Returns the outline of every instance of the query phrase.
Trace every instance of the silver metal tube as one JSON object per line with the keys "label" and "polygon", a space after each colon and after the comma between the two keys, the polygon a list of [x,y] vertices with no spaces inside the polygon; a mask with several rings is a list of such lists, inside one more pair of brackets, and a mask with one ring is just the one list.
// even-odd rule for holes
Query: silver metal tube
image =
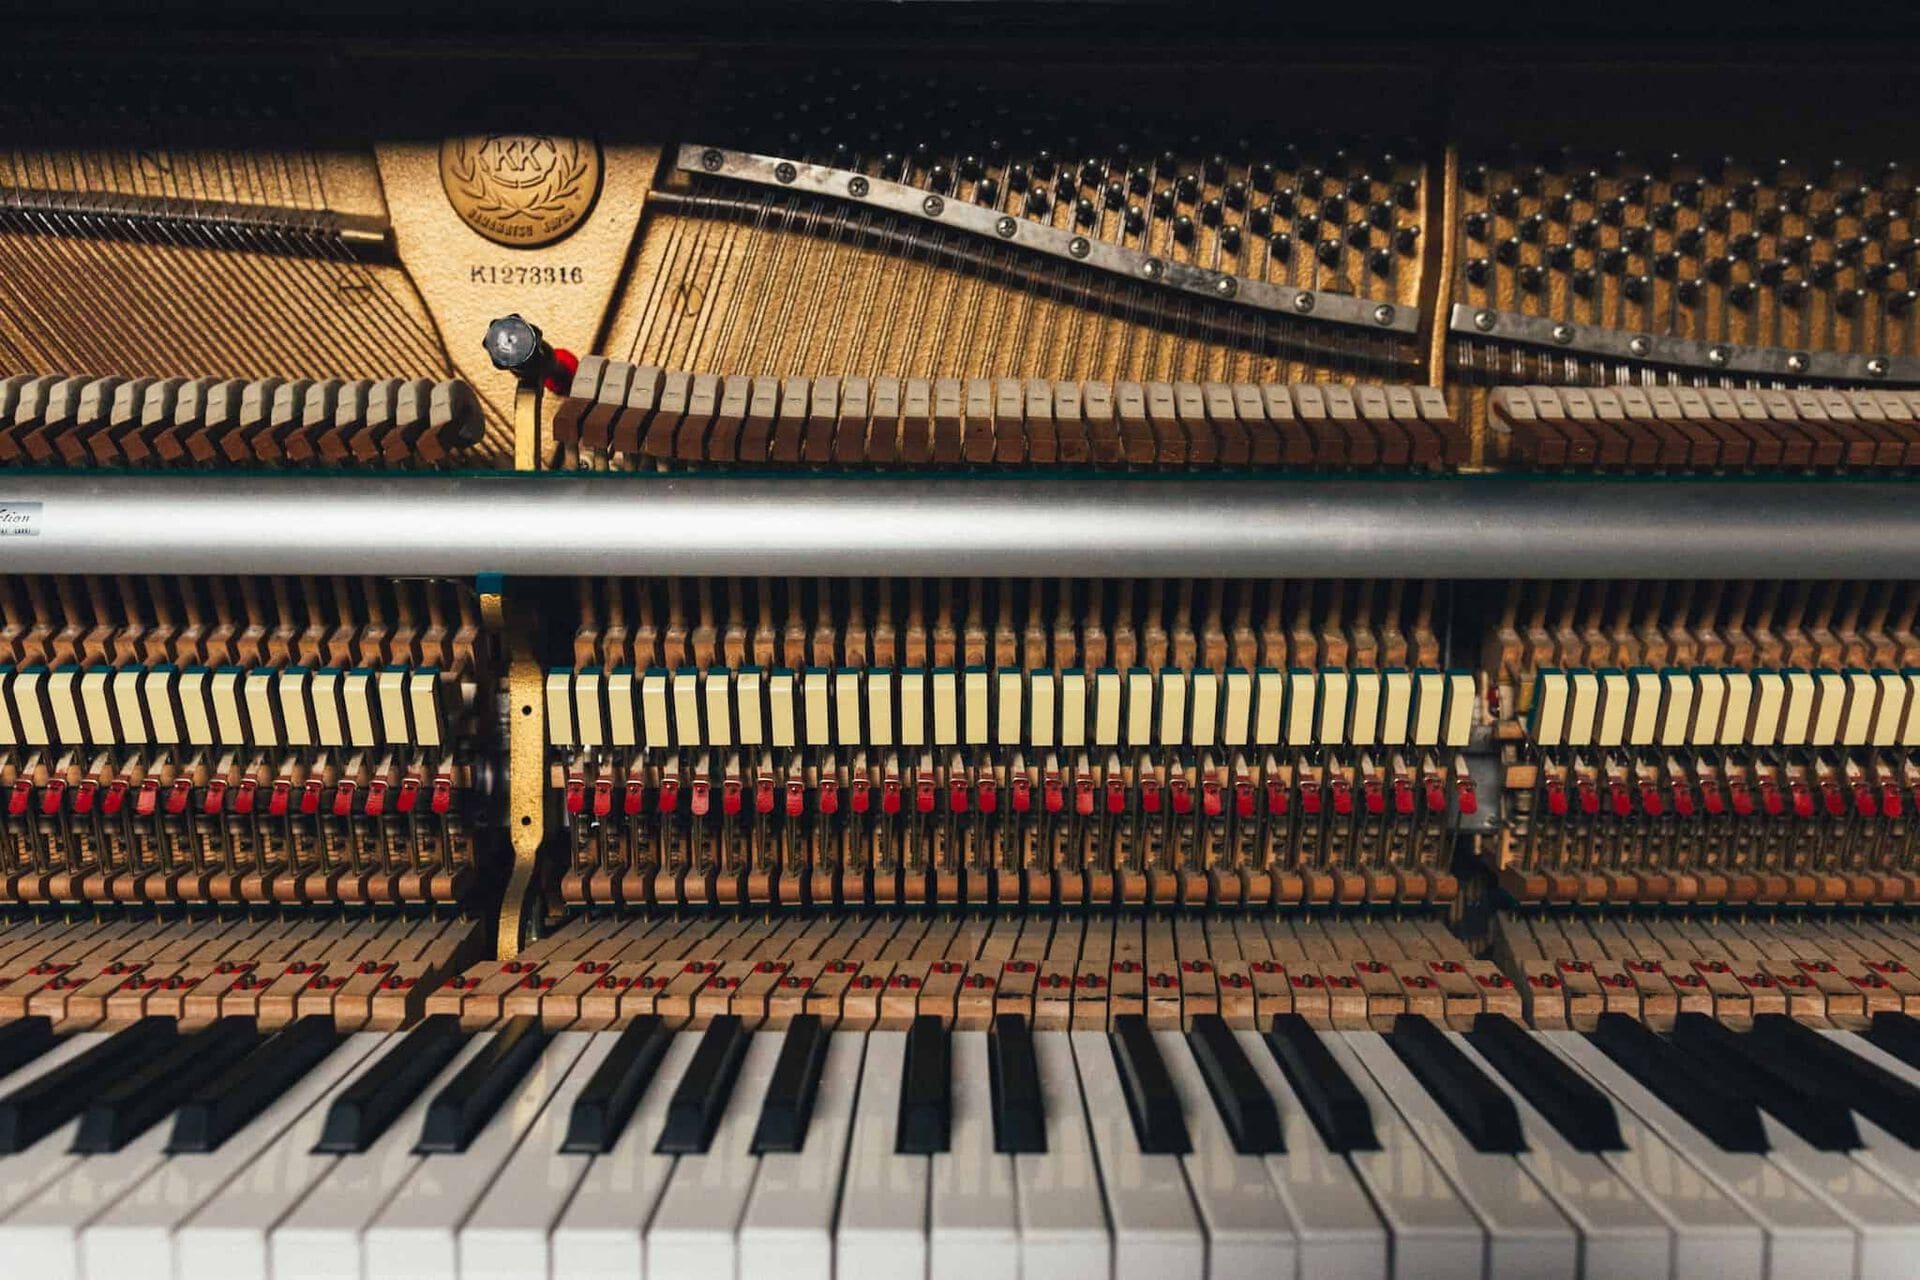
{"label": "silver metal tube", "polygon": [[1409,479],[883,478],[526,475],[483,477],[0,475],[0,572],[258,573],[747,575],[1453,577],[1689,577],[1906,578],[1920,575],[1920,489],[1899,482],[1580,480],[1474,477]]}

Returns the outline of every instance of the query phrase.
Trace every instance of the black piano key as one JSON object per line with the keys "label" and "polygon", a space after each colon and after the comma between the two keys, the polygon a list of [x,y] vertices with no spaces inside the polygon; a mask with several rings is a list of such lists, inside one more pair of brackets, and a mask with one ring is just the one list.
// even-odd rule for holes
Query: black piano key
{"label": "black piano key", "polygon": [[299,1079],[337,1048],[341,1039],[331,1016],[308,1016],[275,1035],[194,1092],[176,1114],[167,1149],[169,1153],[212,1152],[291,1088]]}
{"label": "black piano key", "polygon": [[1285,1152],[1278,1107],[1261,1082],[1232,1031],[1218,1014],[1197,1014],[1186,1037],[1214,1103],[1238,1152],[1250,1155],[1276,1154]]}
{"label": "black piano key", "polygon": [[1485,1153],[1517,1154],[1527,1150],[1518,1115],[1509,1095],[1487,1078],[1433,1022],[1419,1014],[1400,1014],[1385,1039],[1475,1149]]}
{"label": "black piano key", "polygon": [[1367,1100],[1320,1040],[1319,1035],[1300,1014],[1278,1014],[1266,1036],[1267,1043],[1312,1123],[1329,1149],[1337,1154],[1380,1149]]}
{"label": "black piano key", "polygon": [[1188,1154],[1193,1150],[1177,1093],[1143,1015],[1127,1014],[1113,1018],[1109,1040],[1140,1148],[1144,1154]]}
{"label": "black piano key", "polygon": [[352,1154],[366,1151],[458,1052],[467,1040],[456,1014],[432,1014],[408,1032],[402,1041],[388,1050],[375,1064],[357,1077],[331,1104],[314,1154]]}
{"label": "black piano key", "polygon": [[541,1029],[538,1017],[524,1016],[510,1019],[481,1051],[465,1064],[431,1101],[414,1151],[418,1154],[462,1153],[493,1116],[548,1046],[550,1035]]}
{"label": "black piano key", "polygon": [[1716,1077],[1739,1088],[1753,1098],[1760,1106],[1819,1150],[1840,1152],[1858,1149],[1862,1144],[1848,1101],[1831,1093],[1829,1086],[1809,1080],[1802,1071],[1766,1052],[1766,1044],[1756,1045],[1749,1036],[1734,1032],[1704,1013],[1683,1013],[1677,1017],[1671,1039],[1684,1051],[1698,1057]]}
{"label": "black piano key", "polygon": [[103,1093],[98,1093],[81,1116],[80,1126],[71,1149],[74,1154],[105,1154],[119,1151],[258,1046],[263,1039],[252,1017],[225,1017],[199,1032],[177,1038],[162,1053],[129,1065],[130,1069]]}
{"label": "black piano key", "polygon": [[819,1016],[800,1013],[790,1021],[761,1110],[750,1148],[757,1155],[773,1152],[799,1152],[804,1148],[830,1038]]}
{"label": "black piano key", "polygon": [[1472,1045],[1575,1149],[1589,1154],[1625,1150],[1613,1104],[1605,1094],[1512,1019],[1502,1014],[1480,1013],[1466,1037]]}
{"label": "black piano key", "polygon": [[741,1019],[735,1015],[720,1015],[712,1019],[669,1103],[666,1119],[655,1149],[660,1154],[700,1154],[707,1151],[734,1084],[750,1037]]}
{"label": "black piano key", "polygon": [[905,1155],[929,1155],[949,1151],[951,1126],[951,1077],[950,1044],[946,1028],[938,1016],[926,1015],[915,1017],[906,1035],[895,1152]]}
{"label": "black piano key", "polygon": [[1001,1154],[1039,1154],[1047,1152],[1045,1108],[1031,1028],[1023,1014],[1001,1014],[994,1017],[988,1037],[988,1061],[992,1102],[995,1151]]}
{"label": "black piano key", "polygon": [[0,1026],[0,1077],[10,1074],[50,1050],[58,1040],[53,1032],[51,1019],[44,1016],[32,1016],[13,1019]]}
{"label": "black piano key", "polygon": [[1898,1058],[1909,1066],[1920,1070],[1920,1020],[1904,1013],[1881,1012],[1875,1014],[1865,1034],[1867,1039],[1886,1052]]}
{"label": "black piano key", "polygon": [[1782,1014],[1763,1014],[1755,1017],[1750,1042],[1780,1069],[1794,1074],[1804,1086],[1821,1090],[1911,1146],[1920,1147],[1920,1090],[1898,1075],[1861,1056],[1819,1032]]}
{"label": "black piano key", "polygon": [[623,1031],[574,1102],[561,1150],[573,1154],[596,1154],[611,1151],[623,1133],[637,1105],[652,1082],[673,1035],[657,1015],[643,1015],[634,1019]]}
{"label": "black piano key", "polygon": [[150,1058],[175,1043],[178,1026],[172,1018],[150,1017],[139,1020],[77,1056],[0,1099],[0,1154],[12,1154],[26,1149],[79,1114],[94,1096],[102,1081],[120,1078],[132,1065]]}
{"label": "black piano key", "polygon": [[1703,1068],[1699,1061],[1662,1039],[1637,1020],[1623,1013],[1602,1013],[1587,1038],[1654,1095],[1724,1151],[1763,1154],[1771,1149],[1756,1104],[1750,1096]]}

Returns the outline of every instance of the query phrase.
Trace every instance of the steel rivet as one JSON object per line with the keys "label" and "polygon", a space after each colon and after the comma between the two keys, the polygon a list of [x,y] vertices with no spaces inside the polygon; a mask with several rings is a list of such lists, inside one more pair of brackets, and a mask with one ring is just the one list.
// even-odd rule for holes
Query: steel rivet
{"label": "steel rivet", "polygon": [[1077,259],[1083,259],[1087,257],[1091,248],[1090,242],[1084,237],[1075,236],[1069,243],[1069,253]]}
{"label": "steel rivet", "polygon": [[944,201],[939,195],[928,195],[921,206],[925,214],[930,217],[938,217],[944,212]]}
{"label": "steel rivet", "polygon": [[1875,377],[1883,377],[1888,373],[1889,367],[1888,361],[1883,357],[1876,356],[1869,359],[1866,363],[1866,368],[1869,374]]}
{"label": "steel rivet", "polygon": [[1003,216],[997,219],[995,226],[997,234],[1004,238],[1011,238],[1016,234],[1018,224],[1016,219],[1010,216]]}
{"label": "steel rivet", "polygon": [[776,166],[774,171],[776,179],[783,184],[789,184],[796,180],[797,174],[797,169],[792,163],[783,161]]}
{"label": "steel rivet", "polygon": [[1473,322],[1476,328],[1483,332],[1491,331],[1495,327],[1497,320],[1495,313],[1489,310],[1483,310],[1476,313],[1473,318]]}
{"label": "steel rivet", "polygon": [[707,171],[719,171],[724,165],[724,155],[717,149],[710,148],[703,151],[701,158],[701,164]]}
{"label": "steel rivet", "polygon": [[1373,316],[1376,323],[1384,326],[1392,323],[1395,317],[1396,311],[1392,305],[1383,304],[1375,308]]}
{"label": "steel rivet", "polygon": [[1797,352],[1789,355],[1786,362],[1787,367],[1789,371],[1797,374],[1806,372],[1809,366],[1809,359],[1806,354]]}
{"label": "steel rivet", "polygon": [[1295,310],[1303,314],[1309,313],[1314,309],[1315,303],[1314,295],[1309,292],[1301,292],[1294,297],[1292,304]]}
{"label": "steel rivet", "polygon": [[1556,343],[1563,345],[1571,343],[1575,336],[1575,331],[1571,325],[1559,324],[1552,329],[1551,336]]}
{"label": "steel rivet", "polygon": [[1214,282],[1214,292],[1219,296],[1225,298],[1232,298],[1237,293],[1237,282],[1231,277],[1221,277]]}
{"label": "steel rivet", "polygon": [[848,189],[850,195],[856,198],[863,198],[869,194],[870,184],[865,176],[856,175],[849,180]]}
{"label": "steel rivet", "polygon": [[1151,279],[1159,279],[1165,270],[1164,265],[1159,259],[1149,258],[1142,265],[1142,272]]}
{"label": "steel rivet", "polygon": [[1716,367],[1724,366],[1727,362],[1729,357],[1726,349],[1721,347],[1712,347],[1707,351],[1706,356],[1708,363]]}
{"label": "steel rivet", "polygon": [[1629,341],[1628,348],[1631,354],[1637,357],[1646,357],[1651,351],[1652,345],[1649,339],[1643,336],[1636,336]]}

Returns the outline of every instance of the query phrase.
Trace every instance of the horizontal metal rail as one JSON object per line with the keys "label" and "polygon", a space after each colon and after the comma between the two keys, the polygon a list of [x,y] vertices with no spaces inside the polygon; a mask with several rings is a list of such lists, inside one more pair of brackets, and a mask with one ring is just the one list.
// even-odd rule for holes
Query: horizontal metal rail
{"label": "horizontal metal rail", "polygon": [[1186,576],[1536,578],[1909,578],[1920,574],[1920,488],[1895,481],[1573,479],[1479,476],[1423,478],[1048,478],[629,475],[375,476],[0,475],[0,572],[263,573],[339,572],[412,575]]}

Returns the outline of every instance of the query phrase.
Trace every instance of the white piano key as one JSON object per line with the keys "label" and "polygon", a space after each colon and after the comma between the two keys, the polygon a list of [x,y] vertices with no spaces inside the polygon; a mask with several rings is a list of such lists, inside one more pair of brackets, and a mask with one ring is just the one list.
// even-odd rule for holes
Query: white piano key
{"label": "white piano key", "polygon": [[[77,1280],[86,1273],[82,1270],[81,1233],[88,1223],[112,1206],[166,1161],[165,1148],[170,1126],[161,1122],[115,1153],[76,1158],[31,1197],[13,1206],[0,1223],[0,1254],[7,1274],[43,1280]],[[165,1264],[152,1267],[150,1274],[167,1275]]]}
{"label": "white piano key", "polygon": [[[80,1121],[76,1119],[50,1133],[24,1151],[0,1157],[0,1215],[8,1212],[63,1174],[81,1158],[68,1153]],[[0,1080],[0,1097],[21,1088],[106,1040],[110,1033],[88,1032],[65,1037],[53,1049]]]}
{"label": "white piano key", "polygon": [[1107,1036],[1099,1032],[1075,1031],[1070,1037],[1113,1231],[1113,1280],[1196,1280],[1206,1273],[1207,1243],[1179,1156],[1143,1154],[1132,1124]]}
{"label": "white piano key", "polygon": [[[1766,1273],[1766,1238],[1761,1226],[1626,1103],[1610,1094],[1626,1150],[1600,1156],[1659,1213],[1673,1232],[1672,1274],[1679,1280],[1757,1280]],[[1535,1032],[1553,1048],[1552,1039]],[[1604,1084],[1595,1080],[1596,1086],[1608,1093]],[[1568,1059],[1577,1071],[1580,1065]]]}
{"label": "white piano key", "polygon": [[696,1035],[675,1035],[645,1093],[612,1151],[593,1158],[552,1234],[551,1266],[554,1280],[628,1280],[643,1274],[644,1234],[660,1194],[674,1165],[675,1157],[653,1153],[671,1096],[700,1038]]}
{"label": "white piano key", "polygon": [[1215,1105],[1185,1037],[1180,1031],[1157,1031],[1154,1037],[1181,1104],[1194,1150],[1182,1159],[1191,1191],[1205,1228],[1208,1244],[1208,1275],[1216,1280],[1254,1280],[1258,1277],[1297,1275],[1297,1243],[1291,1213],[1266,1173],[1263,1157],[1238,1153]]}
{"label": "white piano key", "polygon": [[[1862,1149],[1854,1153],[1854,1158],[1909,1195],[1920,1192],[1920,1150],[1910,1147],[1857,1111],[1855,1117],[1864,1145]],[[1861,1036],[1850,1032],[1827,1030],[1822,1033],[1848,1051],[1913,1085],[1920,1086],[1920,1072]]]}
{"label": "white piano key", "polygon": [[424,1158],[412,1154],[429,1104],[434,1094],[491,1040],[492,1032],[477,1033],[365,1153],[327,1158],[328,1170],[312,1183],[293,1210],[271,1227],[269,1246],[270,1273],[274,1280],[344,1280],[362,1275],[361,1234],[376,1215],[400,1193]]}
{"label": "white piano key", "polygon": [[1456,1031],[1448,1038],[1512,1099],[1528,1149],[1517,1158],[1579,1233],[1579,1275],[1585,1280],[1647,1280],[1671,1274],[1673,1236],[1666,1223],[1599,1155],[1578,1151]]}
{"label": "white piano key", "polygon": [[398,1195],[376,1216],[364,1234],[365,1273],[369,1280],[459,1280],[458,1229],[533,1123],[586,1045],[588,1033],[560,1033],[546,1047],[543,1054],[463,1153],[425,1156]]}
{"label": "white piano key", "polygon": [[550,1233],[592,1160],[591,1155],[563,1152],[561,1146],[575,1101],[618,1038],[619,1032],[563,1033],[560,1039],[576,1036],[586,1039],[585,1048],[548,1100],[535,1121],[459,1230],[458,1253],[461,1280],[507,1280],[547,1274]]}
{"label": "white piano key", "polygon": [[1845,1152],[1820,1151],[1765,1111],[1761,1115],[1772,1150],[1769,1158],[1847,1221],[1856,1235],[1855,1273],[1861,1280],[1887,1280],[1915,1275],[1914,1260],[1920,1256],[1920,1204]]}
{"label": "white piano key", "polygon": [[840,1195],[851,1128],[862,1075],[865,1035],[852,1032],[831,1033],[803,1149],[798,1152],[777,1152],[764,1155],[739,1231],[739,1280],[832,1280],[834,1219]]}
{"label": "white piano key", "polygon": [[733,1276],[737,1273],[736,1234],[744,1215],[760,1159],[750,1150],[753,1133],[781,1045],[780,1034],[753,1034],[709,1149],[703,1154],[683,1155],[676,1161],[645,1237],[648,1280],[704,1280],[716,1276]]}
{"label": "white piano key", "polygon": [[955,1031],[951,1037],[951,1138],[949,1151],[931,1156],[930,1245],[930,1280],[1016,1280],[1021,1271],[1012,1157],[995,1152],[986,1031]]}
{"label": "white piano key", "polygon": [[[86,1227],[81,1239],[84,1273],[98,1278],[167,1273],[163,1260],[172,1257],[172,1274],[180,1280],[200,1280],[225,1271],[216,1263],[212,1271],[189,1266],[184,1251],[176,1248],[179,1226],[310,1112],[324,1109],[323,1100],[387,1038],[385,1033],[361,1033],[349,1037],[250,1122],[211,1153],[169,1155],[157,1170]],[[173,1122],[169,1118],[155,1128],[170,1132]]]}
{"label": "white piano key", "polygon": [[1035,1054],[1045,1114],[1046,1153],[1012,1156],[1020,1233],[1021,1275],[1059,1280],[1105,1280],[1111,1273],[1112,1246],[1109,1226],[1069,1038],[1054,1032],[1034,1035]]}
{"label": "white piano key", "polygon": [[1378,1032],[1349,1032],[1344,1036],[1435,1162],[1487,1229],[1487,1277],[1492,1280],[1508,1277],[1576,1274],[1579,1243],[1573,1229],[1531,1176],[1512,1155],[1479,1152],[1468,1143]]}
{"label": "white piano key", "polygon": [[1322,1033],[1322,1043],[1367,1101],[1379,1150],[1350,1152],[1347,1159],[1372,1196],[1391,1234],[1391,1280],[1480,1280],[1487,1251],[1486,1234],[1478,1220],[1423,1148],[1366,1068],[1339,1034]]}
{"label": "white piano key", "polygon": [[895,1280],[900,1276],[925,1276],[927,1265],[929,1157],[896,1154],[895,1146],[906,1032],[878,1031],[869,1034],[861,1088],[854,1118],[836,1238],[838,1280]]}
{"label": "white piano key", "polygon": [[1725,1152],[1673,1112],[1578,1032],[1537,1033],[1593,1077],[1618,1103],[1629,1108],[1764,1228],[1767,1235],[1767,1275],[1770,1280],[1803,1280],[1854,1275],[1854,1235],[1845,1221],[1766,1156]]}
{"label": "white piano key", "polygon": [[1348,1161],[1330,1151],[1313,1125],[1260,1034],[1243,1029],[1235,1034],[1262,1083],[1278,1104],[1286,1153],[1264,1157],[1269,1176],[1289,1210],[1298,1243],[1300,1280],[1331,1280],[1335,1277],[1385,1277],[1388,1273],[1390,1235]]}
{"label": "white piano key", "polygon": [[196,1280],[266,1280],[269,1276],[269,1238],[274,1226],[340,1158],[312,1150],[321,1137],[332,1097],[405,1037],[399,1034],[360,1033],[338,1052],[347,1053],[364,1036],[371,1048],[360,1055],[354,1067],[336,1077],[327,1095],[306,1109],[296,1122],[279,1133],[234,1177],[222,1186],[174,1230],[176,1274]]}

